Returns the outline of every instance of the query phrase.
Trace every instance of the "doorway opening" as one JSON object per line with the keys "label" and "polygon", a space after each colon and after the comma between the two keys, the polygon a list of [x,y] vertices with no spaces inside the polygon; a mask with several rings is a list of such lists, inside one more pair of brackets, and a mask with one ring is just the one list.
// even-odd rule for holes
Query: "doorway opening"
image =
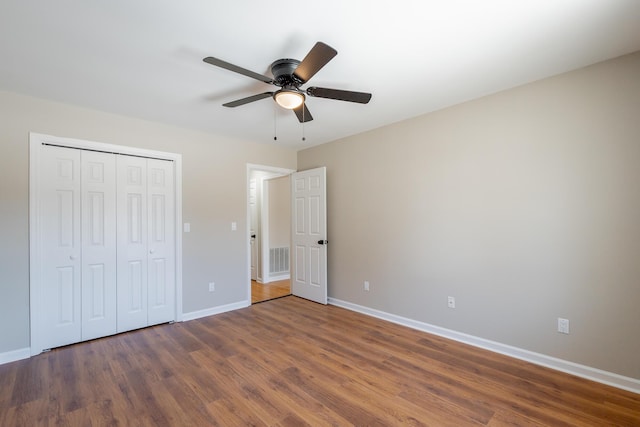
{"label": "doorway opening", "polygon": [[290,232],[291,228],[290,175],[294,170],[261,165],[255,165],[247,164],[247,209],[249,269],[248,294],[252,304],[266,301],[291,294],[290,271]]}

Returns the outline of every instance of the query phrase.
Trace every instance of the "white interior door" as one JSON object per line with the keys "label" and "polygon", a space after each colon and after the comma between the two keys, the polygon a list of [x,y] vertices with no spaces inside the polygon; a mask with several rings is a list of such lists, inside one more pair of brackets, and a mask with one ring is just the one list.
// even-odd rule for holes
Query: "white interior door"
{"label": "white interior door", "polygon": [[88,340],[116,333],[116,162],[114,154],[88,151],[72,150],[81,153],[81,183],[82,253],[81,257],[82,273],[81,297],[82,301],[82,340]]}
{"label": "white interior door", "polygon": [[38,214],[41,230],[40,245],[43,256],[40,264],[41,290],[37,308],[41,314],[40,350],[69,344],[80,341],[81,337],[81,220],[80,192],[81,188],[80,154],[78,150],[43,145],[41,153],[40,174],[40,210]]}
{"label": "white interior door", "polygon": [[291,276],[292,294],[307,299],[323,304],[327,304],[327,238],[326,215],[326,168],[322,167],[305,171],[293,173],[291,177],[292,214],[291,218],[292,228],[292,272]]}
{"label": "white interior door", "polygon": [[117,239],[118,276],[117,281],[117,317],[118,333],[147,326],[148,301],[147,284],[148,255],[147,192],[147,159],[130,156],[117,156],[117,220],[118,224]]}
{"label": "white interior door", "polygon": [[173,162],[120,155],[117,159],[117,215],[118,219],[117,244],[118,269],[117,292],[117,330],[121,332],[170,321],[176,320],[175,247],[175,180]]}
{"label": "white interior door", "polygon": [[174,226],[175,222],[174,213],[174,175],[173,162],[153,159],[147,159],[148,203],[148,252],[148,324],[152,325],[175,320],[175,233]]}

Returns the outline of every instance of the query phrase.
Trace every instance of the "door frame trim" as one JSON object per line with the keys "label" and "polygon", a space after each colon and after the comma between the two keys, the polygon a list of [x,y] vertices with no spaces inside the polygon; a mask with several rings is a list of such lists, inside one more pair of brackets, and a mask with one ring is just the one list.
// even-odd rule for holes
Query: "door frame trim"
{"label": "door frame trim", "polygon": [[30,356],[38,355],[42,350],[38,345],[41,341],[39,326],[41,322],[38,300],[41,285],[40,270],[41,249],[39,240],[41,228],[39,221],[40,201],[40,172],[39,167],[41,158],[40,150],[43,145],[48,144],[64,147],[152,158],[173,161],[175,172],[175,280],[176,285],[175,314],[175,321],[183,321],[182,302],[182,211],[182,154],[165,152],[133,147],[103,143],[85,140],[60,137],[30,132],[29,137],[29,242],[30,336]]}
{"label": "door frame trim", "polygon": [[[250,238],[251,216],[249,205],[250,199],[250,183],[251,173],[255,171],[274,173],[274,177],[290,175],[297,171],[294,169],[285,168],[247,163],[246,166],[246,201],[245,205],[246,209],[246,226],[247,246],[247,262],[246,266],[247,276],[247,305],[251,305],[251,249]],[[262,256],[262,248],[259,248],[259,256]],[[261,213],[261,220],[262,218],[262,211]]]}

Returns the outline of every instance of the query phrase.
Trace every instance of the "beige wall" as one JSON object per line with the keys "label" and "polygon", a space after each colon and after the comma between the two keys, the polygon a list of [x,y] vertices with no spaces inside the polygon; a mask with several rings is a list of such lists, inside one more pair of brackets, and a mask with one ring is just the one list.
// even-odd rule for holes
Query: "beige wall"
{"label": "beige wall", "polygon": [[268,180],[269,190],[269,242],[271,248],[282,247],[290,247],[291,207],[290,176],[283,177],[275,178]]}
{"label": "beige wall", "polygon": [[[248,280],[246,218],[246,164],[251,163],[296,169],[296,152],[271,145],[219,138],[211,135],[4,92],[0,94],[0,353],[27,348],[29,344],[29,268],[28,223],[29,131],[72,138],[179,153],[183,155],[183,221],[191,223],[191,233],[183,233],[183,309],[187,313],[247,300]],[[213,280],[216,284],[216,292],[209,293],[207,284]],[[238,231],[231,231],[231,221],[238,222]]]}
{"label": "beige wall", "polygon": [[[335,298],[498,342],[640,379],[640,124],[640,52],[328,144],[301,151],[298,155],[299,170],[327,165],[329,297]],[[571,335],[556,333],[556,317],[567,317],[571,323]],[[447,309],[447,295],[456,297],[457,309]],[[370,280],[371,292],[363,292],[363,280]]]}

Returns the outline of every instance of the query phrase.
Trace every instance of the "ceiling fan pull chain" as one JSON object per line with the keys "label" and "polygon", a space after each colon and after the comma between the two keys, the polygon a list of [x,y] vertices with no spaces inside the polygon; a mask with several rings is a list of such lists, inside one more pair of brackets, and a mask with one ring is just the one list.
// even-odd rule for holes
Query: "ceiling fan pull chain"
{"label": "ceiling fan pull chain", "polygon": [[275,105],[273,109],[274,113],[274,141],[277,141],[277,111]]}
{"label": "ceiling fan pull chain", "polygon": [[303,98],[302,109],[302,118],[303,116],[302,125],[302,141],[304,141],[306,140],[305,135],[305,112],[306,108],[305,101]]}

